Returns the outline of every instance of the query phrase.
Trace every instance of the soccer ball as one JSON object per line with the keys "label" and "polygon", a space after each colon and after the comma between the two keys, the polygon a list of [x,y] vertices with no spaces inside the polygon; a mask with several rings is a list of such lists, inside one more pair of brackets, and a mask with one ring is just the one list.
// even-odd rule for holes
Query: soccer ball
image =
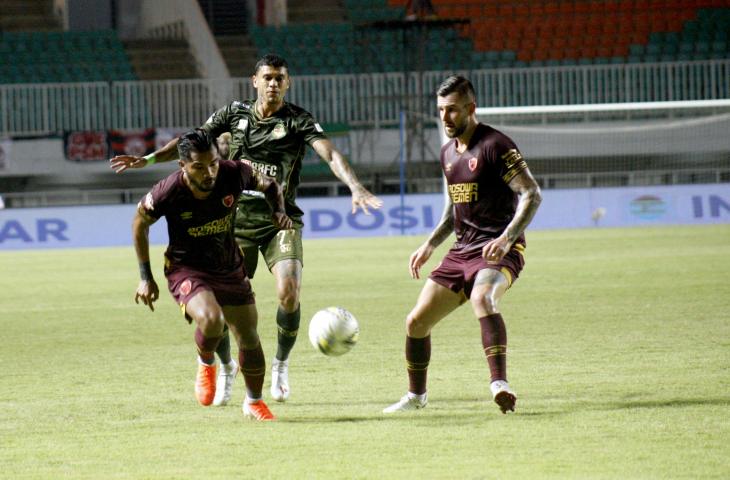
{"label": "soccer ball", "polygon": [[315,313],[310,322],[309,327],[309,339],[313,346],[324,354],[330,356],[339,356],[348,352],[357,342],[359,334],[359,326],[357,320],[350,312],[343,308],[339,307],[329,307]]}

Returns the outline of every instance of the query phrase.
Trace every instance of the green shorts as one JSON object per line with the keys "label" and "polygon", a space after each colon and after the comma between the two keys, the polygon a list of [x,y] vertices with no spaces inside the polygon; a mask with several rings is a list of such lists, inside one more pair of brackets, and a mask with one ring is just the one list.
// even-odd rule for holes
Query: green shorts
{"label": "green shorts", "polygon": [[243,251],[245,268],[249,277],[253,278],[257,267],[259,250],[262,254],[269,270],[279,261],[291,259],[299,260],[303,264],[303,254],[301,226],[286,230],[279,230],[272,225],[256,228],[235,228],[236,241]]}

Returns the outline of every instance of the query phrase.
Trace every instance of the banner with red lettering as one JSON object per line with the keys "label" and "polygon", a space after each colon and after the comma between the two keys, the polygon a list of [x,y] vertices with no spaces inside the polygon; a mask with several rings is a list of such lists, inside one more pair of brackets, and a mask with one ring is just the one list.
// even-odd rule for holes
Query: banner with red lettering
{"label": "banner with red lettering", "polygon": [[109,130],[109,137],[112,156],[121,155],[127,155],[142,156],[151,153],[155,150],[155,138],[156,134],[155,129],[146,129],[142,130],[127,131],[117,130]]}
{"label": "banner with red lettering", "polygon": [[65,132],[64,137],[64,153],[67,160],[79,162],[96,161],[108,160],[109,156],[109,145],[106,131],[75,131],[73,132]]}

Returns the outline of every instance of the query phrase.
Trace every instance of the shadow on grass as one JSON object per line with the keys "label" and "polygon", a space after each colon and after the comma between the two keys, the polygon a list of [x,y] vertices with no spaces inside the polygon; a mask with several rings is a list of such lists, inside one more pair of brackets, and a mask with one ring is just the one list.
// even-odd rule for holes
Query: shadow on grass
{"label": "shadow on grass", "polygon": [[679,408],[697,406],[708,406],[719,405],[730,406],[730,397],[726,398],[691,398],[660,400],[643,400],[621,401],[607,403],[603,403],[601,409],[631,409],[654,408]]}
{"label": "shadow on grass", "polygon": [[[283,423],[343,423],[396,422],[400,421],[432,423],[441,419],[448,420],[450,424],[460,423],[471,424],[476,421],[494,421],[507,417],[538,418],[557,417],[585,412],[644,409],[681,408],[700,406],[730,406],[730,398],[695,398],[656,400],[641,400],[602,402],[581,401],[565,402],[562,408],[540,408],[539,402],[523,403],[523,408],[518,408],[516,413],[508,413],[506,416],[490,409],[497,407],[490,400],[471,398],[456,398],[437,402],[423,410],[393,414],[383,414],[379,411],[384,407],[368,401],[368,405],[373,405],[373,413],[361,415],[327,416],[308,416],[305,412],[299,416],[289,417],[282,415],[276,418]],[[354,404],[345,402],[317,402],[317,405],[327,406],[345,409]],[[358,408],[366,406],[362,404]]]}
{"label": "shadow on grass", "polygon": [[525,417],[541,417],[560,416],[568,414],[573,415],[578,412],[603,411],[635,410],[648,409],[667,409],[686,408],[700,406],[730,406],[730,398],[686,398],[682,399],[652,400],[639,400],[603,402],[592,402],[588,401],[566,402],[563,409],[559,409],[551,408],[542,410],[539,407],[533,410],[528,409],[518,410],[518,416]]}

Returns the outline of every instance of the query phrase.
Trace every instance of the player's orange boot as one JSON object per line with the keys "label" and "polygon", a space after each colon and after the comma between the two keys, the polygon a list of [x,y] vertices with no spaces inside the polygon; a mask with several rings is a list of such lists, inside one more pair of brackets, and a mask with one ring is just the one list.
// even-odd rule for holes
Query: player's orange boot
{"label": "player's orange boot", "polygon": [[253,420],[262,421],[272,421],[276,419],[263,400],[251,401],[247,398],[243,402],[242,410],[245,417]]}
{"label": "player's orange boot", "polygon": [[216,385],[216,369],[215,365],[209,365],[199,362],[195,386],[195,397],[202,406],[209,406],[213,401],[215,395]]}

